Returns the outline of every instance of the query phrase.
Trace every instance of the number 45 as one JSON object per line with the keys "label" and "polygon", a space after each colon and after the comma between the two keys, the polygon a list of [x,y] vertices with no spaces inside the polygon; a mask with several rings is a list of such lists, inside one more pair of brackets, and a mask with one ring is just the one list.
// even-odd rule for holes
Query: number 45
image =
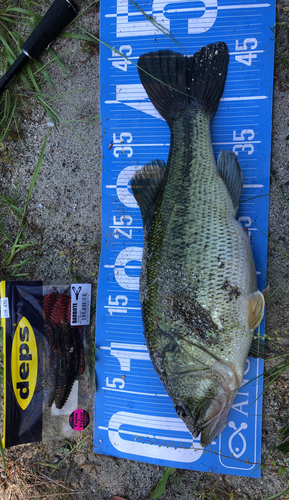
{"label": "number 45", "polygon": [[256,38],[247,38],[243,41],[243,45],[239,45],[239,40],[236,40],[235,45],[235,50],[238,51],[248,51],[247,53],[241,54],[235,56],[235,60],[249,66],[251,66],[252,62],[252,59],[256,59],[257,58],[257,54],[252,52],[251,51],[257,48],[258,43]]}

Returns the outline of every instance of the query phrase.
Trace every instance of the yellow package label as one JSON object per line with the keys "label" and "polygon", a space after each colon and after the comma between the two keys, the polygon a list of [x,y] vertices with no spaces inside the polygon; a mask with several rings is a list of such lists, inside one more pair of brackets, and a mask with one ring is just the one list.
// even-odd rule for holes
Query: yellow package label
{"label": "yellow package label", "polygon": [[12,345],[11,358],[11,369],[13,388],[16,399],[20,407],[24,410],[28,407],[33,397],[36,385],[38,369],[38,357],[36,340],[33,329],[27,318],[22,317],[17,326],[15,332]]}

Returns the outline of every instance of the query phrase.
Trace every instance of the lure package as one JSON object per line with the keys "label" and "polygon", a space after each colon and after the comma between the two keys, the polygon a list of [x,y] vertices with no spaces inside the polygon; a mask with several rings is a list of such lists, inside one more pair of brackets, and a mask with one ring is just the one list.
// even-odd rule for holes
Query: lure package
{"label": "lure package", "polygon": [[91,432],[89,424],[92,419],[94,389],[91,375],[91,357],[94,361],[94,343],[89,334],[89,324],[91,297],[91,284],[52,285],[41,282],[2,281],[0,285],[1,307],[1,323],[3,339],[4,369],[4,401],[3,446],[7,448],[18,444],[79,436],[79,430],[85,434]]}

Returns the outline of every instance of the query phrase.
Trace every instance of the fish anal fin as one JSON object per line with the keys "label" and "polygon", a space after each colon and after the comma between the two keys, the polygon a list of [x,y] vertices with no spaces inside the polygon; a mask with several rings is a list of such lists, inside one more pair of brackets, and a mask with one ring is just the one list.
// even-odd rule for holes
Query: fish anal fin
{"label": "fish anal fin", "polygon": [[249,327],[253,332],[260,323],[262,319],[264,314],[265,300],[263,293],[261,293],[258,289],[257,291],[253,293],[247,298],[248,302],[248,305]]}
{"label": "fish anal fin", "polygon": [[166,170],[166,165],[164,161],[156,160],[150,163],[145,165],[139,170],[135,174],[131,182],[131,188],[134,196],[140,208],[144,225],[146,222],[151,209],[155,204],[164,181]]}
{"label": "fish anal fin", "polygon": [[219,174],[223,180],[229,192],[232,199],[235,211],[235,216],[238,210],[240,199],[243,186],[243,175],[242,170],[239,164],[237,157],[233,151],[225,150],[221,150],[218,159],[217,166],[217,170]]}

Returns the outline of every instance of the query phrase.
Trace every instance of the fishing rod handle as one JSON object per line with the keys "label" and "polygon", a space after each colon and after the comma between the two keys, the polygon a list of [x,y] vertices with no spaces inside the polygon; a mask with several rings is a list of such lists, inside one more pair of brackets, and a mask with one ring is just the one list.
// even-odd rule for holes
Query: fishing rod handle
{"label": "fishing rod handle", "polygon": [[48,47],[55,37],[57,37],[62,30],[72,21],[77,14],[78,8],[73,0],[55,0],[22,47],[23,52],[31,59],[35,59]]}

